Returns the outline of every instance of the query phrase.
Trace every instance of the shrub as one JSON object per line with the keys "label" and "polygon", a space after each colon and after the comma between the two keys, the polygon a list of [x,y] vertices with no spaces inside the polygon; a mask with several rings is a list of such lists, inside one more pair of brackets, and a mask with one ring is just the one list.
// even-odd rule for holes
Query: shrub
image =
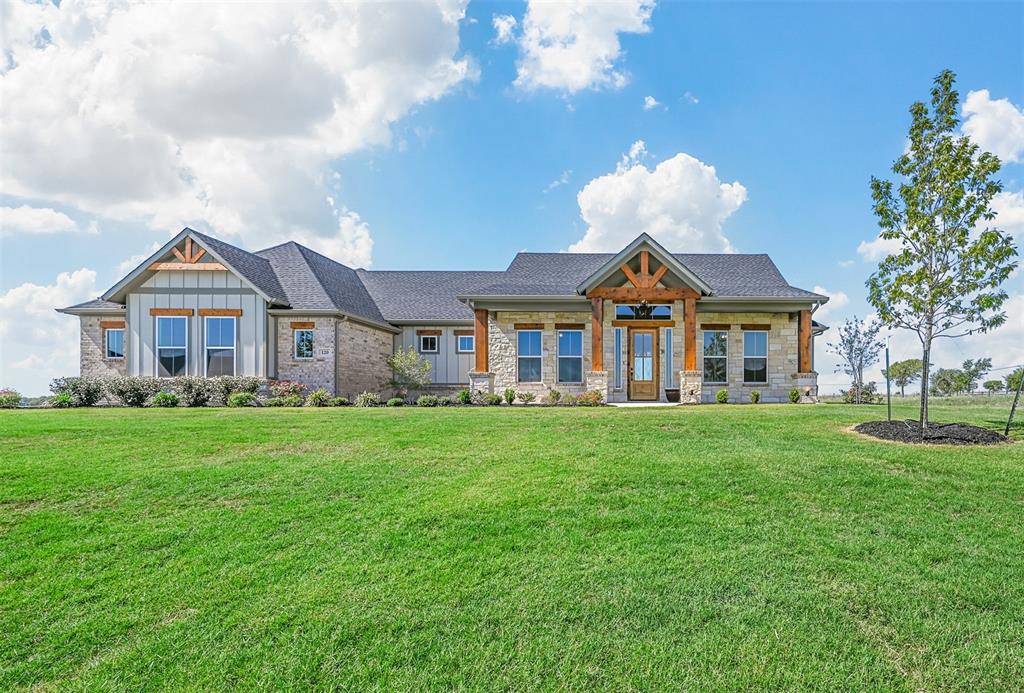
{"label": "shrub", "polygon": [[353,406],[360,407],[377,407],[381,405],[381,398],[379,394],[366,391],[364,391],[357,396]]}
{"label": "shrub", "polygon": [[421,395],[416,401],[416,405],[420,407],[435,407],[440,405],[440,401],[438,397],[434,395]]}
{"label": "shrub", "polygon": [[760,392],[756,390],[750,392],[750,397],[751,403],[755,404],[759,403],[760,399]]}
{"label": "shrub", "polygon": [[254,395],[259,389],[263,382],[260,378],[252,376],[228,376],[218,376],[210,379],[214,401],[221,404],[226,404],[229,397],[232,393],[246,393]]}
{"label": "shrub", "polygon": [[347,398],[343,397],[337,397],[332,400],[332,406],[341,407],[350,406],[350,402]]}
{"label": "shrub", "polygon": [[272,397],[263,402],[263,406],[272,407],[299,407],[303,406],[304,401],[302,397],[297,395],[288,395],[290,396]]}
{"label": "shrub", "polygon": [[71,395],[67,392],[62,392],[51,398],[51,405],[56,408],[70,408],[74,406],[73,399]]}
{"label": "shrub", "polygon": [[270,397],[263,402],[263,406],[268,407],[282,407],[286,406],[283,397]]}
{"label": "shrub", "polygon": [[269,386],[270,393],[273,397],[282,398],[297,396],[301,398],[305,396],[307,387],[306,385],[297,381],[282,380],[278,381],[270,381]]}
{"label": "shrub", "polygon": [[0,408],[15,408],[19,405],[22,398],[19,392],[12,389],[5,388],[0,390]]}
{"label": "shrub", "polygon": [[82,407],[93,406],[103,398],[104,390],[102,379],[91,377],[65,377],[54,379],[50,385],[50,390],[55,394],[66,393],[70,395],[73,407]]}
{"label": "shrub", "polygon": [[330,406],[333,399],[332,395],[325,388],[319,388],[308,395],[305,402],[305,406],[310,407],[325,407]]}
{"label": "shrub", "polygon": [[438,402],[437,406],[443,407],[447,407],[454,406],[458,404],[458,400],[454,397],[450,396],[442,396],[438,398]]}
{"label": "shrub", "polygon": [[227,406],[232,407],[255,407],[259,406],[259,402],[255,394],[248,392],[234,392],[228,396],[227,402]]}
{"label": "shrub", "polygon": [[105,389],[108,395],[119,401],[122,405],[130,407],[143,407],[155,394],[159,392],[165,383],[156,377],[144,376],[116,376],[106,379],[105,384]]}
{"label": "shrub", "polygon": [[488,406],[498,406],[502,404],[503,398],[502,396],[496,393],[488,393],[483,396],[483,403]]}
{"label": "shrub", "polygon": [[400,407],[405,405],[405,400],[399,397],[395,397],[387,400],[386,405],[388,407]]}
{"label": "shrub", "polygon": [[532,392],[519,392],[516,396],[519,401],[526,405],[530,404],[536,400],[536,394]]}
{"label": "shrub", "polygon": [[578,399],[576,395],[569,393],[562,397],[559,403],[561,406],[572,407],[577,405]]}
{"label": "shrub", "polygon": [[410,391],[423,390],[431,384],[431,363],[411,346],[406,349],[400,348],[388,358],[387,363],[391,370],[392,377],[384,384],[397,393],[401,397],[408,396]]}
{"label": "shrub", "polygon": [[791,403],[796,403],[799,401],[800,395],[798,388],[792,388],[789,392],[789,399]]}
{"label": "shrub", "polygon": [[599,390],[590,390],[583,393],[577,397],[577,406],[600,406],[604,404],[604,393]]}
{"label": "shrub", "polygon": [[210,379],[194,376],[178,376],[172,382],[172,387],[187,407],[202,407],[208,403],[213,393],[213,387]]}
{"label": "shrub", "polygon": [[855,404],[859,403],[866,404],[871,404],[882,400],[881,396],[877,392],[876,382],[872,381],[863,385],[858,398],[857,385],[853,385],[847,390],[840,390],[840,394],[844,403],[851,404]]}
{"label": "shrub", "polygon": [[511,406],[514,402],[516,395],[515,389],[510,388],[506,388],[504,392],[504,399],[507,404]]}
{"label": "shrub", "polygon": [[717,391],[716,396],[716,401],[721,404],[725,404],[728,403],[728,390],[724,388]]}
{"label": "shrub", "polygon": [[562,396],[560,391],[552,389],[546,393],[545,400],[546,404],[552,406],[557,405]]}
{"label": "shrub", "polygon": [[171,392],[160,392],[154,396],[150,406],[165,408],[171,408],[179,406],[179,396]]}
{"label": "shrub", "polygon": [[469,389],[462,389],[457,395],[457,399],[460,404],[465,405],[469,405],[473,403],[473,399],[472,394]]}

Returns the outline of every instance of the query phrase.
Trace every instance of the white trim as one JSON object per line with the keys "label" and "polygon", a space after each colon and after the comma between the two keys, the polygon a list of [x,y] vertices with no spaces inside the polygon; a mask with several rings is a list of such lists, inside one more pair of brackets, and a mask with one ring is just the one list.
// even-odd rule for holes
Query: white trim
{"label": "white trim", "polygon": [[[461,354],[471,354],[475,353],[475,335],[460,335],[456,334],[456,353]],[[472,340],[473,349],[468,350],[463,350],[460,348],[461,340],[465,338]]]}
{"label": "white trim", "polygon": [[[581,385],[585,382],[584,377],[583,361],[584,357],[584,330],[580,329],[562,329],[555,331],[556,353],[556,376],[555,380],[556,384],[565,385]],[[580,353],[578,357],[575,355],[568,355],[563,358],[578,358],[580,362],[580,373],[581,379],[578,381],[562,381],[560,378],[560,361],[563,357],[560,352],[560,333],[567,333],[572,332],[580,334]]]}
{"label": "white trim", "polygon": [[[526,329],[522,330],[515,330],[516,336],[516,382],[523,384],[543,384],[544,380],[543,355],[544,348],[543,341],[544,331],[541,329]],[[540,336],[540,353],[535,356],[534,355],[520,356],[519,349],[519,337],[520,333],[538,333]],[[540,362],[540,376],[538,380],[524,381],[520,380],[519,366],[521,358],[537,358]]]}
{"label": "white trim", "polygon": [[[426,334],[421,335],[417,335],[419,353],[426,354],[438,354],[440,351],[440,335]],[[423,339],[434,339],[434,349],[423,349]]]}
{"label": "white trim", "polygon": [[[292,330],[293,334],[293,349],[292,356],[293,360],[306,361],[314,360],[315,354],[315,329],[305,328],[295,328]],[[313,338],[311,346],[312,353],[308,356],[298,356],[298,334],[302,332],[308,332],[313,333]]]}
{"label": "white trim", "polygon": [[[768,361],[770,348],[769,346],[770,330],[742,330],[741,333],[743,335],[742,356],[743,361],[742,365],[743,369],[742,381],[743,385],[751,385],[764,386],[769,384],[768,365]],[[750,381],[746,380],[746,370],[745,362],[747,358],[765,358],[765,381]],[[765,334],[765,354],[763,357],[757,356],[752,356],[748,357],[746,353],[746,335],[760,333]]]}
{"label": "white trim", "polygon": [[[126,328],[104,328],[104,360],[120,361],[125,359],[125,338]],[[122,332],[121,356],[110,356],[109,339],[109,335],[113,332]]]}
{"label": "white trim", "polygon": [[[710,385],[728,385],[729,354],[730,350],[729,345],[729,330],[701,330],[700,352],[701,358],[701,367],[702,383]],[[724,333],[726,336],[725,340],[726,352],[724,356],[718,356],[706,357],[705,354],[704,336],[709,333]],[[704,362],[705,358],[719,359],[724,358],[725,362],[725,375],[726,379],[723,381],[711,381],[705,379],[705,373]]]}
{"label": "white trim", "polygon": [[155,367],[155,376],[161,378],[169,378],[177,376],[164,376],[160,375],[160,353],[161,349],[180,349],[183,347],[175,346],[161,346],[159,325],[161,320],[183,320],[185,324],[185,342],[184,346],[185,358],[184,375],[189,375],[189,350],[190,334],[189,325],[190,321],[188,316],[159,316],[154,316],[154,330],[155,328],[154,340],[156,356],[154,365]]}
{"label": "white trim", "polygon": [[231,319],[232,323],[232,332],[233,342],[230,348],[232,352],[232,376],[237,375],[238,368],[237,359],[238,323],[236,316],[204,316],[203,327],[203,374],[207,377],[209,357],[208,353],[211,348],[221,350],[228,349],[228,347],[217,346],[211,347],[208,343],[209,330],[208,325],[210,319],[225,320]]}

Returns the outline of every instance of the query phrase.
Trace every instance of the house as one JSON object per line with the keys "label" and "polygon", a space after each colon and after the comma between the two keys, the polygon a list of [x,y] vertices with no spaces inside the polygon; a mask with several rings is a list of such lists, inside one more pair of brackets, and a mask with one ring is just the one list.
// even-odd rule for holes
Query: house
{"label": "house", "polygon": [[452,392],[466,387],[487,392],[559,390],[567,394],[599,389],[611,401],[639,400],[666,401],[668,392],[680,391],[683,402],[713,401],[717,390],[728,389],[731,401],[749,401],[750,391],[758,390],[763,401],[787,401],[794,387],[806,401],[817,399],[817,376],[813,367],[813,339],[825,328],[812,320],[812,314],[828,298],[790,285],[767,255],[670,253],[645,233],[616,254],[519,253],[504,271],[372,271],[350,268],[291,241],[253,253],[187,228],[98,299],[58,310],[81,318],[81,374],[95,376],[118,374],[159,376],[240,374],[299,381],[350,397],[363,391],[382,391],[389,376],[388,357],[399,347],[415,347],[432,365],[433,391]]}

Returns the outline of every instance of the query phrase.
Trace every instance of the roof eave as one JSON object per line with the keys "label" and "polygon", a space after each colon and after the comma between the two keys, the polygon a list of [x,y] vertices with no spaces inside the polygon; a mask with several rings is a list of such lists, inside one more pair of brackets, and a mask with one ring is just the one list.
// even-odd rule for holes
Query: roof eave
{"label": "roof eave", "polygon": [[126,313],[126,307],[116,308],[76,308],[73,306],[69,307],[53,309],[58,313],[76,316],[99,315],[120,315]]}
{"label": "roof eave", "polygon": [[335,309],[314,309],[286,308],[282,309],[268,308],[268,314],[276,316],[286,316],[290,315],[297,316],[310,315],[315,316],[336,317],[340,317],[346,320],[373,327],[387,331],[396,334],[401,333],[400,329],[389,323],[377,321],[353,314],[348,312]]}

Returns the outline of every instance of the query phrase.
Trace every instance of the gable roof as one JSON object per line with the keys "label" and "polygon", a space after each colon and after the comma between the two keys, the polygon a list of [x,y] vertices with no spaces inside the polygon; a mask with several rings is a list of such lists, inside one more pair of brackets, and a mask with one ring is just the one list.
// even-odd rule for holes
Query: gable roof
{"label": "gable roof", "polygon": [[592,273],[580,282],[575,288],[577,293],[583,294],[599,285],[620,270],[621,266],[643,249],[649,252],[660,262],[667,266],[669,270],[691,287],[703,294],[710,294],[712,290],[708,284],[679,261],[646,233],[642,233],[618,253],[612,256]]}

